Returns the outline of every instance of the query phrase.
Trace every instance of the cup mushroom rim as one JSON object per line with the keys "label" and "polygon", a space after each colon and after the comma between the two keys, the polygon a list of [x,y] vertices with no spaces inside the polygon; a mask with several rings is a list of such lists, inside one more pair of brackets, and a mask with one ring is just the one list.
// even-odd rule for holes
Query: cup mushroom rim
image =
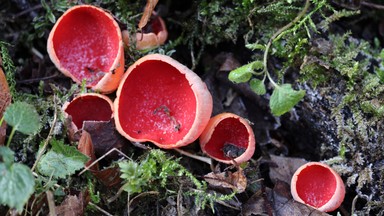
{"label": "cup mushroom rim", "polygon": [[[118,24],[111,14],[105,10],[96,6],[85,4],[81,5],[77,5],[70,8],[61,15],[51,30],[47,41],[47,45],[48,53],[51,57],[52,61],[61,72],[65,75],[71,78],[75,83],[81,83],[81,81],[72,74],[67,68],[63,67],[56,53],[53,42],[53,38],[57,28],[60,22],[64,19],[66,15],[78,9],[89,8],[94,9],[100,12],[110,19],[112,23],[116,28],[116,32],[119,40],[118,49],[116,56],[112,64],[111,63],[110,71],[115,70],[121,67],[121,75],[124,70],[124,65],[120,65],[121,61],[124,62],[124,47],[122,39],[122,35]],[[109,93],[115,90],[116,88],[112,90],[108,89],[104,91],[103,86],[111,77],[119,73],[109,73],[109,72],[104,74],[104,75],[96,84],[91,86],[86,86],[94,90],[98,90],[104,93]]]}
{"label": "cup mushroom rim", "polygon": [[[116,122],[116,127],[120,134],[121,134],[128,139],[135,142],[152,142],[157,146],[161,148],[167,149],[171,149],[181,147],[189,144],[195,141],[199,137],[209,120],[213,107],[212,97],[206,85],[197,74],[176,60],[168,56],[160,54],[148,54],[138,60],[129,67],[123,76],[117,90],[116,94],[116,98],[114,102],[114,118]],[[141,139],[134,138],[124,131],[120,124],[119,111],[119,101],[122,90],[126,80],[133,71],[138,67],[145,61],[158,61],[163,62],[177,69],[180,73],[184,75],[190,85],[195,98],[196,104],[196,111],[194,120],[192,125],[188,132],[179,140],[175,143],[167,143],[163,144],[151,139],[139,138]]]}
{"label": "cup mushroom rim", "polygon": [[[203,133],[207,133],[205,137],[200,137],[200,143],[202,147],[202,150],[204,153],[210,155],[205,151],[204,146],[208,143],[217,125],[223,120],[227,118],[234,118],[239,120],[246,128],[249,135],[248,140],[248,145],[245,152],[239,156],[233,159],[231,159],[225,160],[210,156],[211,157],[217,161],[228,164],[238,164],[249,160],[252,156],[255,150],[256,146],[256,142],[253,130],[248,120],[236,114],[228,112],[224,112],[212,117],[211,120],[217,122],[215,125],[207,125]],[[213,126],[210,129],[209,126]]]}
{"label": "cup mushroom rim", "polygon": [[345,195],[345,187],[343,182],[339,174],[328,165],[324,163],[320,162],[309,162],[304,164],[297,169],[293,175],[291,182],[291,192],[294,199],[298,201],[307,205],[312,206],[308,204],[298,195],[298,193],[296,189],[296,184],[298,179],[298,175],[305,169],[311,166],[320,166],[325,168],[331,172],[335,179],[336,183],[335,191],[334,192],[332,196],[324,205],[317,208],[320,211],[332,211],[339,207],[339,206],[343,200]]}

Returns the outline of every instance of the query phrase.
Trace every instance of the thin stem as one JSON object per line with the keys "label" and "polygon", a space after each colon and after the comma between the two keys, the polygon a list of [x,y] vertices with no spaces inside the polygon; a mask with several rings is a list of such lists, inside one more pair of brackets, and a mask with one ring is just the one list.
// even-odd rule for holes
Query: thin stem
{"label": "thin stem", "polygon": [[56,96],[55,94],[53,99],[54,101],[54,117],[52,123],[51,128],[47,137],[44,142],[44,144],[36,159],[36,160],[31,169],[33,172],[36,167],[38,163],[45,151],[48,145],[50,140],[51,140],[55,127],[57,120],[57,107],[56,100]]}
{"label": "thin stem", "polygon": [[278,87],[278,85],[273,81],[272,77],[271,77],[267,67],[268,60],[268,56],[269,50],[275,38],[279,36],[281,34],[286,30],[288,29],[302,18],[306,13],[308,9],[310,4],[310,0],[306,0],[305,6],[304,7],[302,11],[296,16],[294,20],[293,20],[289,23],[283,27],[278,30],[278,31],[274,33],[268,42],[266,46],[264,54],[263,59],[264,70],[269,80],[273,85],[274,87]]}
{"label": "thin stem", "polygon": [[9,147],[12,139],[14,135],[16,130],[15,127],[13,127],[7,142],[7,145],[5,146]]}
{"label": "thin stem", "polygon": [[0,127],[1,127],[4,120],[4,116],[2,116],[2,118],[0,120]]}
{"label": "thin stem", "polygon": [[197,160],[204,162],[210,165],[212,164],[212,160],[209,158],[196,155],[193,154],[186,151],[182,150],[178,148],[173,149],[181,154]]}

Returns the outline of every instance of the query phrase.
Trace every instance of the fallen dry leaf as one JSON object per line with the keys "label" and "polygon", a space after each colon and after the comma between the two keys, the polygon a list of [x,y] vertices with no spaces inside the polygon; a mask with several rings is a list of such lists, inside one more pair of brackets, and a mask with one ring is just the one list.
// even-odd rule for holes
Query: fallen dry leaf
{"label": "fallen dry leaf", "polygon": [[[96,157],[95,155],[92,141],[91,136],[87,131],[82,131],[81,137],[79,141],[78,147],[77,147],[80,152],[89,157],[90,157],[90,160],[84,165],[87,167],[91,165],[96,159]],[[91,167],[90,170],[91,171],[95,171],[99,170],[99,167],[97,162],[96,164]]]}
{"label": "fallen dry leaf", "polygon": [[264,190],[260,190],[253,195],[242,207],[242,216],[261,215],[289,216],[293,215],[312,216],[329,216],[329,214],[319,211],[313,208],[303,204],[295,201],[292,197],[290,193],[290,187],[286,182],[277,180],[273,189],[268,188],[264,188]]}
{"label": "fallen dry leaf", "polygon": [[117,165],[115,166],[106,168],[102,170],[94,171],[92,172],[95,177],[102,182],[105,186],[110,187],[114,186],[120,183],[121,182],[120,173],[118,166]]}
{"label": "fallen dry leaf", "polygon": [[158,0],[147,0],[147,2],[142,16],[138,25],[138,28],[141,30],[147,24],[149,20],[152,15],[152,13],[154,9],[158,2]]}
{"label": "fallen dry leaf", "polygon": [[[84,121],[83,126],[83,131],[86,131],[91,135],[93,147],[96,157],[100,157],[105,154],[113,148],[121,150],[123,148],[128,146],[125,139],[118,133],[115,126],[113,118],[111,121]],[[116,152],[110,154],[105,158],[109,158],[113,160],[118,158],[119,154]]]}
{"label": "fallen dry leaf", "polygon": [[293,200],[290,193],[290,185],[283,181],[277,181],[271,193],[270,194],[273,206],[273,208],[276,214],[276,216],[297,215],[301,215],[322,216],[329,216],[329,214],[319,211],[313,208],[306,205]]}
{"label": "fallen dry leaf", "polygon": [[216,187],[226,188],[230,188],[237,192],[238,193],[244,192],[246,188],[247,184],[247,180],[242,169],[240,167],[239,170],[233,173],[229,171],[225,172],[218,173],[214,173],[212,172],[204,176],[205,181],[207,181],[211,186]]}
{"label": "fallen dry leaf", "polygon": [[65,199],[61,204],[62,205],[55,207],[56,215],[61,216],[74,216],[83,215],[84,211],[84,207],[81,193],[79,196],[79,197],[75,195],[68,195]]}
{"label": "fallen dry leaf", "polygon": [[289,184],[294,173],[299,167],[307,162],[306,160],[299,158],[284,157],[271,155],[271,160],[269,176],[274,183],[278,181],[278,180],[283,181]]}
{"label": "fallen dry leaf", "polygon": [[[4,73],[2,69],[2,66],[1,61],[2,63],[1,56],[0,57],[0,119],[1,119],[6,108],[11,102],[11,95],[10,93],[8,84]],[[0,125],[0,145],[4,145],[6,134],[6,124],[4,121],[2,125]]]}

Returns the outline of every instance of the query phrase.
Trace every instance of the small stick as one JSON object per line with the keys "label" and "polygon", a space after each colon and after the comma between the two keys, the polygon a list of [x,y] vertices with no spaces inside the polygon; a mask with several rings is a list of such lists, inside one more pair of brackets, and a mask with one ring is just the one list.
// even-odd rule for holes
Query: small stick
{"label": "small stick", "polygon": [[201,156],[195,155],[186,151],[182,150],[178,148],[173,149],[181,154],[197,160],[204,162],[210,165],[212,165],[212,160],[209,158]]}
{"label": "small stick", "polygon": [[99,211],[108,216],[113,216],[113,215],[109,213],[100,207],[95,204],[91,202],[89,202],[89,206],[90,205],[94,207]]}
{"label": "small stick", "polygon": [[54,197],[53,193],[49,190],[47,192],[46,190],[47,202],[48,200],[49,214],[51,216],[56,216],[55,208]]}
{"label": "small stick", "polygon": [[126,158],[132,160],[132,159],[119,150],[115,148],[113,148],[92,163],[88,166],[83,169],[78,175],[79,176],[81,175],[88,170],[97,163],[104,158],[110,154],[114,151],[116,151],[122,155]]}

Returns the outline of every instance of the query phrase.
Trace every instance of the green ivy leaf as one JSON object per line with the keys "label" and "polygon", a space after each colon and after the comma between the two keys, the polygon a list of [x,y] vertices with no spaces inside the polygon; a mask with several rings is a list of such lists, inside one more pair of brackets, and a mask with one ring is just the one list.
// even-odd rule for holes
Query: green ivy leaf
{"label": "green ivy leaf", "polygon": [[235,83],[241,83],[248,82],[252,76],[252,75],[254,72],[254,70],[258,70],[263,69],[263,62],[261,61],[256,61],[249,63],[238,68],[230,72],[228,77],[229,79],[230,80]]}
{"label": "green ivy leaf", "polygon": [[40,127],[40,118],[35,108],[31,105],[24,102],[16,102],[8,106],[4,113],[4,118],[6,122],[10,125],[16,130],[22,133],[27,135],[31,135],[35,134],[39,131]]}
{"label": "green ivy leaf", "polygon": [[242,66],[230,72],[228,77],[229,79],[230,80],[235,83],[243,83],[249,81],[249,80],[252,76],[252,71],[253,71],[252,67],[252,63],[250,63]]}
{"label": "green ivy leaf", "polygon": [[[0,155],[3,159],[5,163],[0,163],[0,204],[6,205],[11,208],[15,208],[19,213],[21,213],[25,204],[34,191],[35,182],[31,171],[29,167],[23,164],[13,163],[13,158],[14,152],[7,147],[0,147]],[[9,162],[10,156],[12,156],[12,164],[5,164]]]}
{"label": "green ivy leaf", "polygon": [[44,155],[43,155],[38,165],[38,169],[41,174],[47,176],[51,176],[51,175],[55,178],[66,178],[64,177],[74,174],[78,170],[84,167],[84,163],[90,159],[78,151],[75,147],[63,144],[63,141],[53,140],[51,143],[53,148]]}
{"label": "green ivy leaf", "polygon": [[250,81],[250,85],[251,89],[257,94],[260,95],[264,95],[266,92],[266,88],[264,82],[261,80],[255,78]]}
{"label": "green ivy leaf", "polygon": [[277,86],[274,90],[270,99],[270,103],[269,103],[271,110],[272,114],[275,116],[280,116],[292,109],[305,95],[305,91],[303,90],[295,91],[291,86],[291,84],[284,84],[280,86]]}

